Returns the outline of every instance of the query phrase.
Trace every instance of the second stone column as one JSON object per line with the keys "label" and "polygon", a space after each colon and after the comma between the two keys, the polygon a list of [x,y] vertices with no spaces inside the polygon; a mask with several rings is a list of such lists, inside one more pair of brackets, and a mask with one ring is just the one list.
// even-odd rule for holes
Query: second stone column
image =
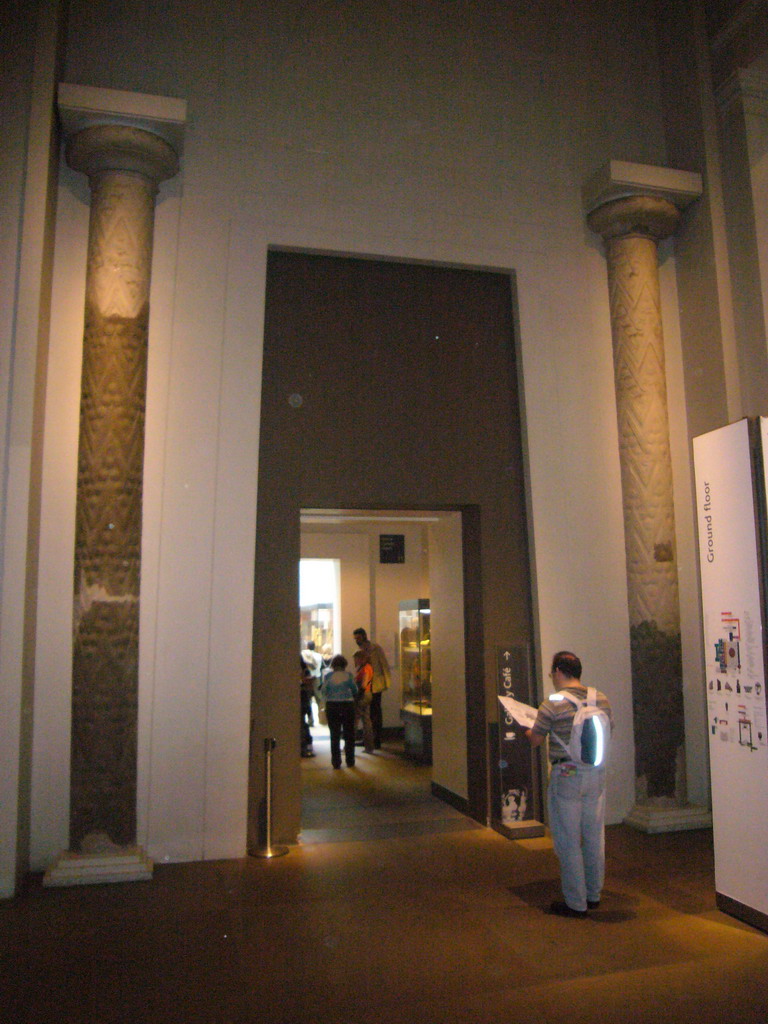
{"label": "second stone column", "polygon": [[661,197],[632,196],[608,202],[589,213],[589,226],[604,238],[607,255],[624,518],[631,642],[634,727],[636,752],[636,795],[638,803],[677,807],[686,803],[681,646],[673,487],[669,435],[664,346],[658,272],[657,243],[673,233],[681,216],[675,204]]}

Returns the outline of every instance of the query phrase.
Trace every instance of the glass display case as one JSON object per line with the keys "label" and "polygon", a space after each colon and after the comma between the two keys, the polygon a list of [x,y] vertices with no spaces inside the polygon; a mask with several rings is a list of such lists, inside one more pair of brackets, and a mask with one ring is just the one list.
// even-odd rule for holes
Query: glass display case
{"label": "glass display case", "polygon": [[416,599],[399,603],[399,644],[401,687],[401,717],[404,727],[405,751],[407,755],[426,763],[431,763],[432,751],[432,686],[430,640],[430,604],[428,599]]}

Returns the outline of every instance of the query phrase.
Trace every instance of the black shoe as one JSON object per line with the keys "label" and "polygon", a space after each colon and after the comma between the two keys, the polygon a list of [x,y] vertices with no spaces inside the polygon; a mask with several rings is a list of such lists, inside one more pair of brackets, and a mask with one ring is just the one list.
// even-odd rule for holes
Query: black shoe
{"label": "black shoe", "polygon": [[587,900],[587,908],[590,910],[597,910],[600,906],[600,899],[596,900]]}
{"label": "black shoe", "polygon": [[353,760],[346,762],[348,768],[349,766],[350,768],[355,766],[355,761]]}
{"label": "black shoe", "polygon": [[572,908],[563,901],[554,901],[549,908],[549,913],[558,916],[574,918],[584,918],[588,915],[586,910],[581,911]]}

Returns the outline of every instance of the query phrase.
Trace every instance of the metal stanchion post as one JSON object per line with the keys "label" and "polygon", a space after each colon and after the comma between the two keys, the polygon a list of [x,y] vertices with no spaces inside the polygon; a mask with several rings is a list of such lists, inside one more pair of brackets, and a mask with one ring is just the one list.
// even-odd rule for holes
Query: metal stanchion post
{"label": "metal stanchion post", "polygon": [[276,741],[273,737],[264,739],[265,759],[265,821],[266,827],[265,844],[252,851],[248,850],[250,855],[265,858],[271,858],[288,854],[288,847],[279,845],[273,847],[271,842],[272,792],[272,752],[276,745]]}

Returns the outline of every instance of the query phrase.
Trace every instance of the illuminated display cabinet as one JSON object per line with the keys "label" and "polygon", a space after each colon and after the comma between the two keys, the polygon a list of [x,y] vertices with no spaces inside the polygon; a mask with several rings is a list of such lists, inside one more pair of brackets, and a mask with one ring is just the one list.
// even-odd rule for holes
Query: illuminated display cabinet
{"label": "illuminated display cabinet", "polygon": [[432,763],[432,689],[430,635],[430,603],[426,598],[399,602],[399,644],[401,683],[401,716],[404,727],[405,751],[407,755],[425,763]]}

